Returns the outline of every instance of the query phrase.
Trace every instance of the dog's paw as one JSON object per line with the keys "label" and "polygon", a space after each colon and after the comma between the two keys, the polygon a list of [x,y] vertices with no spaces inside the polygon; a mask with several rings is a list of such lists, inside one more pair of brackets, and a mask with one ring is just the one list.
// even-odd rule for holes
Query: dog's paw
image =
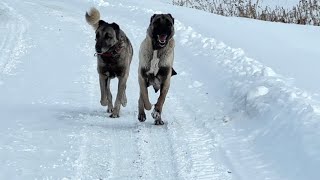
{"label": "dog's paw", "polygon": [[113,118],[119,118],[119,116],[120,118],[119,113],[113,113],[108,117]]}
{"label": "dog's paw", "polygon": [[163,121],[160,119],[156,120],[155,121],[155,125],[164,125],[164,121]]}
{"label": "dog's paw", "polygon": [[112,107],[108,107],[107,109],[107,113],[112,113],[113,112],[113,108]]}
{"label": "dog's paw", "polygon": [[108,117],[115,118],[119,118],[120,116],[119,115],[120,109],[115,107],[114,109],[113,107],[113,110],[110,116]]}
{"label": "dog's paw", "polygon": [[126,107],[127,103],[127,99],[125,95],[122,99],[121,103],[123,107]]}
{"label": "dog's paw", "polygon": [[100,103],[102,106],[107,106],[108,104],[108,100],[106,99],[102,99],[101,98]]}
{"label": "dog's paw", "polygon": [[161,114],[158,110],[154,109],[152,113],[151,112],[152,117],[156,120],[161,119]]}
{"label": "dog's paw", "polygon": [[142,113],[138,115],[138,119],[140,122],[144,122],[146,119],[146,114],[144,113]]}
{"label": "dog's paw", "polygon": [[152,106],[153,105],[149,102],[144,104],[144,108],[147,110],[151,110]]}

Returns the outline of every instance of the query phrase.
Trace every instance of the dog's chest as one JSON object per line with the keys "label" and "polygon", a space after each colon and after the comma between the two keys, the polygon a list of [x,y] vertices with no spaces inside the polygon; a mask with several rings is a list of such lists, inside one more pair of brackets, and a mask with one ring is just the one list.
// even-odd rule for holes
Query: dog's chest
{"label": "dog's chest", "polygon": [[158,51],[156,50],[154,51],[153,52],[153,56],[151,60],[149,65],[149,69],[146,73],[147,75],[151,75],[156,76],[158,74],[159,70],[159,63],[160,59],[158,57]]}
{"label": "dog's chest", "polygon": [[119,62],[117,62],[117,59],[103,59],[103,62],[99,64],[98,69],[99,73],[102,74],[103,74],[112,78],[120,76],[122,76],[124,72],[124,67],[119,64]]}
{"label": "dog's chest", "polygon": [[141,69],[141,73],[144,78],[145,78],[147,85],[148,86],[152,85],[156,93],[159,90],[163,80],[165,79],[169,72],[169,68],[165,66],[163,66],[163,64],[158,56],[158,52],[159,53],[156,49],[154,52],[153,50],[153,54],[152,58],[145,67]]}

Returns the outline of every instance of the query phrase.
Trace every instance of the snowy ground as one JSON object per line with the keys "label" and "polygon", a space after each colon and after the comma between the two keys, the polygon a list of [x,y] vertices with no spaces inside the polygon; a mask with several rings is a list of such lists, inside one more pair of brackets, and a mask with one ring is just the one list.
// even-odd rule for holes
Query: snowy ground
{"label": "snowy ground", "polygon": [[[317,68],[315,60],[320,58],[319,52],[315,51],[319,36],[319,29],[314,27],[269,23],[237,18],[227,18],[187,8],[177,7],[158,1],[124,0],[111,0],[107,2],[100,0],[71,0],[67,1],[21,0],[1,0],[0,6],[0,123],[0,179],[174,179],[261,180],[265,179],[298,180],[304,179],[313,180],[319,179],[318,168],[320,164],[320,142],[317,140],[320,134],[320,108],[317,95],[320,91],[315,76],[307,77],[305,66],[294,65],[290,62],[301,59],[295,54],[299,51],[311,53],[303,58],[303,64],[311,68]],[[164,108],[165,126],[154,126],[150,113],[145,124],[137,121],[138,82],[137,82],[138,48],[144,37],[151,15],[160,12],[171,12],[176,19],[176,49],[174,66],[179,75],[174,77]],[[128,106],[122,109],[119,119],[108,119],[104,108],[100,107],[98,81],[94,51],[94,32],[84,20],[84,12],[94,5],[100,9],[103,19],[117,22],[132,41],[135,53],[128,82]],[[292,72],[308,78],[299,79],[285,72],[288,66]],[[302,85],[301,81],[315,85],[312,89]],[[277,64],[276,58],[283,59],[283,64]],[[246,27],[248,33],[240,34]],[[271,50],[262,48],[270,45]],[[155,94],[151,100],[157,100]],[[280,50],[272,54],[278,47]],[[270,67],[275,68],[275,73]]]}

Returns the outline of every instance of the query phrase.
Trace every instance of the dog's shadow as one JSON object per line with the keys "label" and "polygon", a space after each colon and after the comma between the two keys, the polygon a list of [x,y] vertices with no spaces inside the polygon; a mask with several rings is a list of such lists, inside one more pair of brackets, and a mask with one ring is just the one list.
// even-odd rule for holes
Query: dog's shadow
{"label": "dog's shadow", "polygon": [[64,122],[71,126],[77,126],[94,127],[108,129],[126,130],[131,129],[136,129],[140,127],[151,128],[155,126],[153,121],[144,122],[142,123],[138,121],[137,116],[137,112],[131,111],[122,111],[120,118],[110,118],[109,115],[111,115],[105,111],[107,110],[99,109],[93,109],[82,107],[78,108],[74,108],[69,110],[64,109],[57,113],[57,119]]}

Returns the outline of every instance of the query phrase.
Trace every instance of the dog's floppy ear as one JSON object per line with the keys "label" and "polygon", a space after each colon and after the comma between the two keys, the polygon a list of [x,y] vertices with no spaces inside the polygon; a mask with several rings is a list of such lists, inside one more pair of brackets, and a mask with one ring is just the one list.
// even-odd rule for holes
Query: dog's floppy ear
{"label": "dog's floppy ear", "polygon": [[150,22],[151,24],[153,20],[157,14],[155,14],[151,17]]}
{"label": "dog's floppy ear", "polygon": [[98,29],[101,25],[105,25],[107,23],[105,21],[101,20],[99,20],[98,25]]}
{"label": "dog's floppy ear", "polygon": [[172,67],[172,72],[171,76],[177,75],[177,73]]}
{"label": "dog's floppy ear", "polygon": [[113,22],[111,25],[111,27],[115,30],[117,39],[119,40],[120,38],[120,29],[119,25]]}
{"label": "dog's floppy ear", "polygon": [[173,16],[169,13],[167,14],[172,20],[173,25],[174,24],[174,20]]}

